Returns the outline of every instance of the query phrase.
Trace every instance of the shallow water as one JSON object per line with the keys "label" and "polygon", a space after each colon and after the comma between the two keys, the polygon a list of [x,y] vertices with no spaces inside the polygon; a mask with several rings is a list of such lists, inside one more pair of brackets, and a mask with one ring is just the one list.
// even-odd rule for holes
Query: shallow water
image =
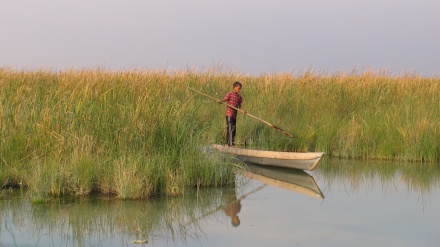
{"label": "shallow water", "polygon": [[[24,194],[12,198],[4,193],[0,202],[0,246],[355,246],[440,246],[440,215],[437,210],[440,203],[440,164],[401,164],[389,162],[368,162],[344,160],[323,160],[315,171],[304,173],[282,172],[283,177],[278,180],[274,171],[265,171],[270,178],[257,175],[250,179],[247,174],[237,175],[237,188],[191,190],[182,198],[168,198],[144,201],[120,201],[105,197],[76,200],[65,199],[45,204],[31,204]],[[133,240],[148,240],[148,244],[133,244]],[[239,218],[232,220],[234,213]]]}

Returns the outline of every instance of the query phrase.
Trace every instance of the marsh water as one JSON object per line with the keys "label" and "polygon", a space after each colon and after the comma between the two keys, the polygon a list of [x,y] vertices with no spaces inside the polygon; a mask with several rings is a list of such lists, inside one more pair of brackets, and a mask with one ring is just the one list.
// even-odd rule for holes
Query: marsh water
{"label": "marsh water", "polygon": [[315,171],[301,172],[250,167],[249,172],[237,174],[237,185],[232,188],[210,188],[189,190],[183,197],[135,201],[123,201],[108,197],[94,197],[74,200],[65,198],[42,204],[31,204],[24,190],[9,194],[3,191],[0,202],[0,246],[214,246],[440,246],[440,164],[413,164],[390,162],[324,159]]}

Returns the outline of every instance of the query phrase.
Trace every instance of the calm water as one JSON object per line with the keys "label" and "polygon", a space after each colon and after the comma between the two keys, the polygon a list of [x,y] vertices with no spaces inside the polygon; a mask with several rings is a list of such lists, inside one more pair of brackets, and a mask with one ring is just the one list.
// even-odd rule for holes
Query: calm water
{"label": "calm water", "polygon": [[[440,215],[438,211],[440,203],[440,164],[399,164],[387,162],[372,162],[324,160],[316,170],[309,173],[263,170],[265,177],[254,173],[251,180],[248,174],[237,176],[237,188],[209,189],[188,192],[184,198],[172,198],[144,201],[119,201],[108,198],[97,198],[74,201],[65,200],[46,204],[32,205],[24,196],[20,199],[9,199],[4,193],[0,202],[0,246],[227,246],[413,246],[440,246]],[[133,240],[148,240],[148,243],[136,245]]]}
{"label": "calm water", "polygon": [[[182,1],[115,1],[107,0],[85,1],[50,0],[36,1],[16,1],[0,0],[0,67],[23,69],[105,68],[115,70],[141,68],[160,69],[209,68],[214,66],[250,74],[289,72],[300,72],[309,68],[327,72],[373,69],[388,69],[390,73],[415,72],[425,76],[440,75],[440,14],[440,0],[406,1],[379,1],[375,0],[345,1],[341,0],[331,1],[230,1],[212,2],[196,0]],[[11,199],[2,192],[0,203],[0,246],[136,246],[132,240],[149,240],[144,246],[407,246],[440,246],[440,164],[420,165],[333,160],[322,162],[317,170],[308,174],[284,173],[283,181],[276,179],[276,172],[264,171],[272,178],[238,176],[236,189],[209,189],[188,192],[184,198],[171,198],[148,201],[119,201],[108,198],[98,198],[75,201],[64,200],[47,204],[32,205],[26,197]],[[319,188],[311,189],[314,183]]]}
{"label": "calm water", "polygon": [[243,0],[205,1],[201,0],[169,1],[138,0],[128,1],[102,0],[87,1],[51,0],[22,0],[18,1],[0,0],[0,67],[9,67],[19,69],[31,69],[102,68],[114,70],[140,68],[176,70],[189,68],[204,69],[219,65],[224,69],[253,74],[287,72],[301,72],[310,68],[326,73],[385,69],[394,74],[409,73],[420,73],[425,76],[440,75],[440,0],[359,0],[355,1],[339,0],[302,0],[290,1],[286,0],[266,1]]}

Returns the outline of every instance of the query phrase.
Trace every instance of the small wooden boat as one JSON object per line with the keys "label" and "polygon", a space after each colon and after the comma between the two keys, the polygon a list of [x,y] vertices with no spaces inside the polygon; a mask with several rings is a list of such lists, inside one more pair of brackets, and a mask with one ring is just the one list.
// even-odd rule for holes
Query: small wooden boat
{"label": "small wooden boat", "polygon": [[324,196],[312,176],[306,172],[301,170],[278,167],[274,167],[262,166],[246,163],[246,169],[244,173],[245,176],[263,183],[298,193],[306,195],[311,197],[316,198],[324,199]]}
{"label": "small wooden boat", "polygon": [[324,154],[323,152],[309,152],[305,153],[293,152],[287,152],[269,151],[257,150],[245,149],[214,144],[213,149],[222,153],[234,155],[239,159],[245,162],[261,165],[284,167],[311,171],[316,168],[321,158]]}

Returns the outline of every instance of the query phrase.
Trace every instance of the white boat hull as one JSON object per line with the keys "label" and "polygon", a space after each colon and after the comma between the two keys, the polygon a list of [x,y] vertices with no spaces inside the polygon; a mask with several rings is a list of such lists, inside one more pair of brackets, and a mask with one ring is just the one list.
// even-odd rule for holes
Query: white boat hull
{"label": "white boat hull", "polygon": [[313,171],[311,170],[315,169],[318,163],[324,154],[323,152],[309,152],[305,153],[291,152],[284,152],[270,151],[256,150],[244,149],[214,144],[213,148],[219,152],[233,155],[244,162],[252,163],[254,164],[271,166],[292,168],[296,169]]}

